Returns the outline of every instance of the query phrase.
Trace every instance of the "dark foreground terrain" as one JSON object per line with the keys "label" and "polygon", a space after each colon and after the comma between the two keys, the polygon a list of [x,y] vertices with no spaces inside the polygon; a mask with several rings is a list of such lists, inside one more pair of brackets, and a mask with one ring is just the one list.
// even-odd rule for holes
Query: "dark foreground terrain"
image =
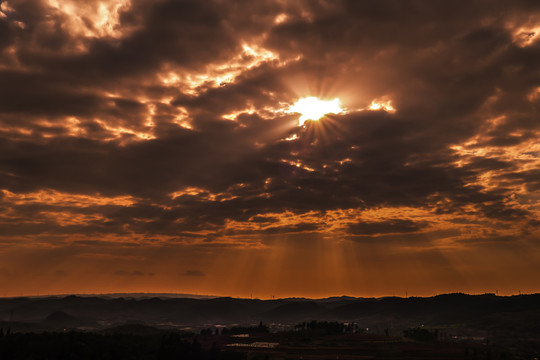
{"label": "dark foreground terrain", "polygon": [[[131,330],[127,327],[106,332],[82,332],[74,331],[62,332],[24,333],[4,334],[0,335],[0,359],[56,359],[113,359],[117,360],[128,359],[135,360],[144,359],[237,360],[260,359],[346,359],[350,360],[369,359],[533,359],[536,354],[474,341],[461,342],[445,341],[439,338],[427,339],[358,333],[334,332],[323,329],[299,329],[291,331],[273,333],[256,331],[246,334],[234,335],[215,333],[192,334],[174,331],[159,331],[142,335],[137,325]],[[425,334],[435,334],[427,330]]]}
{"label": "dark foreground terrain", "polygon": [[87,297],[80,296],[0,299],[0,359],[480,359],[540,359],[540,294],[502,297],[491,294],[479,295],[449,294],[426,298],[354,298],[254,300],[226,298],[200,299],[183,298]]}
{"label": "dark foreground terrain", "polygon": [[478,344],[471,345],[421,342],[393,337],[358,335],[326,335],[318,334],[309,336],[290,333],[281,333],[270,336],[257,336],[243,339],[243,343],[234,343],[234,338],[218,335],[198,337],[172,332],[159,335],[109,334],[68,332],[66,333],[43,333],[39,334],[23,333],[13,334],[0,338],[0,358],[5,359],[110,359],[224,359],[373,359],[408,359],[412,358],[427,359],[500,358],[500,353]]}

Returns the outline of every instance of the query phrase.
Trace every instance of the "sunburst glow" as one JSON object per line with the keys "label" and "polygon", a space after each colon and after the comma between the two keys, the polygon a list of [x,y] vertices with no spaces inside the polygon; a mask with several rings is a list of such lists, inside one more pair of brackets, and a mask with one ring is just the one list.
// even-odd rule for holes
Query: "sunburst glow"
{"label": "sunburst glow", "polygon": [[331,113],[338,114],[344,110],[340,107],[340,100],[336,98],[332,100],[321,100],[316,97],[307,97],[298,100],[289,110],[289,112],[299,113],[302,115],[299,119],[299,126],[303,126],[306,121],[309,120],[317,121],[327,114]]}

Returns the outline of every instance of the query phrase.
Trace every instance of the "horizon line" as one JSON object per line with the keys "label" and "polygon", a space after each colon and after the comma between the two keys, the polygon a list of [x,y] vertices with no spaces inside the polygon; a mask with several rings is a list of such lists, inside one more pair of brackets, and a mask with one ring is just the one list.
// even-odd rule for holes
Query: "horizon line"
{"label": "horizon line", "polygon": [[106,297],[121,298],[127,296],[151,296],[161,298],[160,296],[166,297],[187,298],[191,298],[200,300],[222,298],[228,298],[246,300],[258,300],[263,301],[282,300],[295,299],[318,300],[323,300],[337,298],[370,299],[399,298],[403,299],[414,298],[429,298],[446,295],[462,295],[473,296],[492,295],[498,297],[527,296],[540,294],[540,292],[523,293],[523,292],[507,294],[500,294],[497,292],[470,293],[462,292],[454,292],[440,293],[432,295],[408,295],[404,296],[394,295],[372,296],[335,295],[323,297],[292,296],[280,297],[270,297],[266,298],[225,295],[196,294],[186,293],[147,292],[120,292],[118,293],[113,292],[109,293],[60,293],[28,295],[0,296],[0,299],[29,298],[64,297],[74,296],[83,297]]}

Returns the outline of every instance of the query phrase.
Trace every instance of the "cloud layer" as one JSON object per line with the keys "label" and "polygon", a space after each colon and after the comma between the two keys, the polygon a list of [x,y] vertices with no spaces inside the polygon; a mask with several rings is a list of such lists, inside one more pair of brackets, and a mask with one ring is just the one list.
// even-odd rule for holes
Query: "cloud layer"
{"label": "cloud layer", "polygon": [[[359,294],[384,294],[392,290],[361,280],[378,273],[383,280],[403,262],[431,270],[432,275],[407,274],[409,287],[425,293],[449,290],[483,291],[494,285],[517,292],[517,287],[537,291],[530,279],[539,274],[540,166],[540,4],[536,1],[456,1],[449,3],[387,0],[374,2],[362,1],[160,1],[118,0],[88,2],[43,0],[14,0],[0,3],[0,257],[5,265],[0,276],[32,280],[61,269],[66,275],[41,292],[97,291],[116,288],[122,276],[132,276],[138,287],[121,290],[197,291],[247,295],[261,279],[276,293],[328,294],[335,291]],[[299,114],[287,111],[299,97],[339,98],[345,111],[298,127]],[[260,256],[265,268],[224,284],[219,267],[239,267],[240,259]],[[346,267],[326,275],[315,269],[305,272],[292,264],[295,257],[307,268],[314,262]],[[74,285],[77,275],[94,270],[96,283],[85,288]],[[57,269],[46,260],[31,262],[41,250],[60,262]],[[13,281],[6,293],[36,292]],[[256,266],[246,260],[245,269],[226,269],[232,277]],[[282,261],[282,271],[271,270],[277,260]],[[335,278],[350,278],[334,289]],[[302,275],[312,279],[302,288]],[[377,272],[384,263],[389,274]],[[141,262],[148,271],[118,269],[138,269]],[[497,266],[502,261],[514,270]]]}

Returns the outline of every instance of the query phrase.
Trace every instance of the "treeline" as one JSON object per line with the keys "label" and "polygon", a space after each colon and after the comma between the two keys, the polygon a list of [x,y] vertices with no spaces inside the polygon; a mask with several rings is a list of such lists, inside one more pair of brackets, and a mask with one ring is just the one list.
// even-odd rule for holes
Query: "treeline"
{"label": "treeline", "polygon": [[221,335],[225,336],[230,335],[247,334],[251,335],[266,334],[270,332],[268,327],[261,322],[256,326],[235,326],[230,328],[230,329],[226,327],[213,329],[211,328],[202,329],[200,332],[200,335],[205,336],[214,336]]}
{"label": "treeline", "polygon": [[196,338],[189,340],[182,338],[179,334],[174,332],[157,335],[104,334],[75,332],[51,333],[45,332],[40,334],[28,333],[13,333],[0,336],[0,359],[20,360],[24,359],[59,360],[175,360],[244,360],[244,354],[232,352],[222,352],[214,345],[207,349],[203,348]]}
{"label": "treeline", "polygon": [[429,331],[429,330],[422,327],[419,327],[415,328],[410,328],[406,330],[403,331],[404,337],[420,341],[438,341],[439,332],[436,328],[434,331]]}
{"label": "treeline", "polygon": [[355,323],[344,323],[324,321],[318,321],[314,320],[309,322],[303,322],[294,326],[295,331],[300,331],[317,333],[324,334],[354,333],[360,332],[364,331]]}

